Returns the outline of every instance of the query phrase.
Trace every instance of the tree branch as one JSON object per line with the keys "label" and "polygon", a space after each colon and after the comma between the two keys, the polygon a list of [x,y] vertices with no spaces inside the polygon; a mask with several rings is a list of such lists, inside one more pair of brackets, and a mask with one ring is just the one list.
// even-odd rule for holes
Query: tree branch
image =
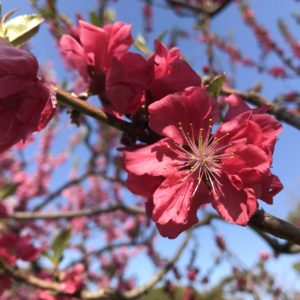
{"label": "tree branch", "polygon": [[[80,299],[91,300],[95,300],[108,299],[115,300],[136,299],[147,293],[148,291],[158,283],[173,266],[179,258],[183,251],[187,245],[192,235],[191,229],[187,234],[182,243],[177,250],[172,259],[168,261],[163,269],[162,269],[156,274],[145,284],[137,288],[133,289],[129,291],[122,292],[116,291],[112,289],[102,289],[98,291],[93,291],[83,290],[80,292],[81,296]],[[15,270],[9,265],[0,257],[0,267],[11,277],[18,281],[21,281],[34,287],[47,290],[52,291],[59,294],[64,294],[62,289],[59,283],[48,281],[43,280],[29,274],[27,274],[19,270]]]}
{"label": "tree branch", "polygon": [[210,16],[208,17],[213,17],[220,13],[222,11],[230,4],[231,0],[226,0],[215,9],[209,11],[205,10],[201,4],[195,5],[194,5],[183,0],[166,0],[167,3],[172,7],[181,7],[191,12],[196,15],[206,13]]}
{"label": "tree branch", "polygon": [[156,274],[145,284],[137,288],[128,291],[116,293],[115,291],[109,290],[101,290],[94,292],[82,291],[82,299],[91,300],[98,300],[105,299],[114,300],[137,299],[145,294],[159,282],[173,266],[179,258],[183,251],[187,245],[192,235],[192,231],[189,230],[186,236],[174,255],[171,260],[169,260],[165,267]]}
{"label": "tree branch", "polygon": [[65,91],[58,86],[52,85],[52,88],[56,95],[58,102],[62,105],[69,106],[81,113],[111,126],[123,132],[130,132],[132,136],[134,136],[142,142],[151,143],[157,140],[157,137],[153,137],[143,130],[143,128],[138,128],[133,124],[117,118],[112,115],[106,114],[103,110],[92,105],[86,101],[83,101],[79,98]]}
{"label": "tree branch", "polygon": [[266,233],[262,231],[256,227],[255,226],[251,226],[251,227],[260,237],[266,241],[268,245],[272,248],[275,253],[291,254],[295,254],[300,252],[300,246],[295,244],[288,241],[288,242],[281,243],[276,239],[270,236]]}
{"label": "tree branch", "polygon": [[79,98],[65,91],[59,87],[52,85],[52,89],[56,94],[58,102],[61,104],[69,106],[83,114],[87,115],[94,118],[115,128],[122,131],[129,131],[134,129],[132,125],[129,123],[120,119],[108,115],[102,110],[96,107],[85,101],[83,101]]}
{"label": "tree branch", "polygon": [[4,219],[13,219],[19,221],[30,221],[42,219],[45,220],[53,220],[65,218],[66,219],[70,219],[78,217],[89,217],[103,214],[110,213],[120,210],[126,212],[130,214],[145,214],[145,209],[137,206],[113,205],[106,208],[100,208],[86,209],[74,211],[68,211],[46,212],[15,212],[9,215],[1,217]]}
{"label": "tree branch", "polygon": [[[300,228],[296,227],[293,225],[281,219],[271,215],[266,212],[262,210],[258,210],[251,219],[248,225],[270,245],[274,251],[281,253],[290,254],[300,253]],[[209,225],[213,219],[224,221],[218,214],[208,214],[193,227],[195,228],[200,227],[204,225]],[[282,239],[287,240],[287,242],[283,244],[279,243],[278,241],[267,234],[267,233]]]}
{"label": "tree branch", "polygon": [[254,105],[259,107],[265,105],[269,106],[268,112],[273,115],[279,120],[283,121],[292,126],[298,129],[300,129],[300,118],[289,112],[285,109],[280,106],[269,101],[267,99],[256,93],[251,91],[247,92],[243,92],[235,89],[227,88],[222,88],[222,94],[227,96],[231,94],[236,94],[248,102]]}
{"label": "tree branch", "polygon": [[274,236],[291,242],[295,244],[300,245],[300,229],[289,223],[285,221],[275,217],[269,214],[262,210],[258,210],[251,219],[249,223],[250,225]]}
{"label": "tree branch", "polygon": [[47,290],[57,292],[57,293],[62,292],[61,289],[60,284],[55,282],[43,280],[31,275],[16,269],[15,269],[5,262],[3,258],[0,257],[0,268],[2,268],[5,272],[9,276],[17,281],[20,281],[35,287],[38,288]]}

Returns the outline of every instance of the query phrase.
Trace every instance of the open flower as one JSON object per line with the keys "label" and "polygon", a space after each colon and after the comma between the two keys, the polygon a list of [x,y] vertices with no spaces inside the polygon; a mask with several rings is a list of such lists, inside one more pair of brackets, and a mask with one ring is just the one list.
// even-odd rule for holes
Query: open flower
{"label": "open flower", "polygon": [[38,65],[36,58],[30,52],[15,48],[11,45],[7,43],[4,39],[0,38],[0,112],[1,116],[0,127],[0,152],[6,150],[21,140],[25,140],[31,133],[42,130],[47,124],[53,116],[55,109],[55,98],[46,83],[41,80],[37,77]]}
{"label": "open flower", "polygon": [[77,70],[84,79],[89,80],[89,68],[92,67],[94,72],[100,72],[105,73],[109,67],[113,58],[120,58],[125,54],[133,42],[131,35],[131,25],[128,25],[121,22],[117,22],[112,25],[108,23],[104,28],[100,28],[84,21],[79,20],[79,36],[75,38],[69,35],[63,35],[59,43],[63,56],[68,66]]}
{"label": "open flower", "polygon": [[120,22],[109,24],[101,28],[83,21],[79,21],[79,33],[78,37],[73,37],[69,35],[63,35],[59,44],[64,59],[69,67],[78,71],[84,81],[88,86],[90,92],[98,95],[103,104],[106,111],[110,113],[125,114],[130,114],[136,112],[143,102],[143,93],[153,80],[153,73],[154,65],[152,60],[147,60],[139,54],[127,52],[133,41],[131,34],[131,25]]}
{"label": "open flower", "polygon": [[[242,110],[236,106],[229,109],[226,117],[227,121],[218,128],[214,134],[212,130],[217,114],[215,101],[200,87],[189,87],[182,92],[169,95],[149,106],[150,120],[150,128],[165,138],[151,145],[132,150],[124,150],[124,161],[125,167],[130,174],[130,189],[143,195],[149,195],[152,189],[153,194],[148,201],[151,215],[162,235],[174,239],[179,233],[197,223],[197,209],[202,205],[210,202],[223,218],[230,222],[242,225],[246,225],[259,206],[256,199],[260,198],[268,203],[272,203],[272,197],[282,189],[282,185],[277,177],[271,173],[272,156],[277,135],[281,128],[280,124],[270,116],[258,110],[253,110],[244,105]],[[141,191],[141,186],[134,186],[134,178],[140,176],[147,177],[146,191]]]}

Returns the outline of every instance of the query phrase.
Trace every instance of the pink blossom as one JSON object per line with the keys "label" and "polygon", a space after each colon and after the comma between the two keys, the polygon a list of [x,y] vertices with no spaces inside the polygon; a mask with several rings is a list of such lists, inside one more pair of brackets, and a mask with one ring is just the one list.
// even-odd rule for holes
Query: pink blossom
{"label": "pink blossom", "polygon": [[0,110],[1,114],[0,131],[0,152],[6,150],[21,140],[24,140],[34,132],[42,130],[47,124],[53,116],[55,109],[55,99],[46,83],[45,83],[37,77],[38,65],[36,58],[28,52],[14,47],[7,43],[4,39],[0,38],[0,82],[1,86],[0,97]]}
{"label": "pink blossom", "polygon": [[31,240],[30,236],[19,237],[16,233],[10,232],[5,232],[0,238],[0,255],[10,264],[14,265],[17,259],[21,259],[27,261],[33,261],[39,256],[43,249],[38,249],[33,246]]}
{"label": "pink blossom", "polygon": [[261,251],[259,254],[260,259],[263,261],[267,261],[271,256],[271,254],[270,253],[265,251]]}
{"label": "pink blossom", "polygon": [[60,41],[60,47],[64,58],[68,66],[77,70],[85,81],[89,83],[89,90],[94,94],[98,94],[106,109],[109,113],[128,114],[134,113],[141,105],[143,101],[143,93],[153,80],[153,61],[144,59],[140,54],[126,53],[133,42],[131,35],[131,26],[120,22],[110,25],[106,25],[103,29],[95,26],[83,21],[79,21],[79,36],[77,40],[69,35],[63,35]]}
{"label": "pink blossom", "polygon": [[[190,87],[179,93],[169,95],[149,106],[150,118],[150,128],[165,138],[156,143],[133,150],[124,150],[124,161],[125,167],[131,176],[149,176],[148,180],[156,188],[147,203],[148,209],[161,234],[170,238],[175,238],[178,234],[197,223],[197,209],[202,205],[210,202],[223,218],[230,222],[242,225],[246,225],[258,208],[257,198],[261,199],[268,203],[272,203],[272,197],[281,190],[282,186],[278,178],[271,173],[272,156],[277,136],[281,129],[280,123],[260,110],[252,110],[233,94],[228,102],[241,102],[239,106],[230,107],[225,119],[228,121],[223,124],[213,134],[212,127],[216,119],[215,100],[208,96],[202,87]],[[132,180],[130,186],[133,191],[141,190],[141,187],[135,187]],[[145,196],[149,193],[148,187],[145,192],[139,193]]]}
{"label": "pink blossom", "polygon": [[10,278],[6,275],[4,274],[3,276],[1,273],[0,278],[0,296],[7,290],[11,287],[11,282]]}
{"label": "pink blossom", "polygon": [[285,70],[281,67],[273,67],[268,70],[269,74],[275,76],[273,77],[283,78],[287,77],[287,74]]}
{"label": "pink blossom", "polygon": [[105,94],[114,110],[121,114],[128,114],[133,113],[140,107],[143,102],[143,92],[149,86],[153,79],[153,62],[148,60],[147,62],[141,55],[133,53],[126,53],[119,60],[115,58],[112,61],[111,67],[109,68],[106,79],[106,90]]}
{"label": "pink blossom", "polygon": [[103,29],[81,20],[79,22],[79,36],[78,40],[69,35],[63,35],[60,41],[59,45],[66,62],[69,66],[77,70],[84,78],[88,79],[89,75],[88,67],[91,66],[97,72],[105,73],[111,63],[113,57],[119,58],[126,53],[133,42],[131,35],[131,25],[128,25],[121,22],[117,22],[112,25],[106,25]]}
{"label": "pink blossom", "polygon": [[187,270],[187,276],[190,281],[195,281],[199,272],[199,269],[194,267],[189,267]]}
{"label": "pink blossom", "polygon": [[72,294],[81,287],[83,286],[84,274],[84,265],[82,264],[77,264],[66,272],[60,274],[60,279],[62,282],[60,285],[60,290],[65,293],[70,294]]}
{"label": "pink blossom", "polygon": [[195,291],[192,287],[189,286],[185,288],[183,293],[182,300],[196,300],[198,298]]}
{"label": "pink blossom", "polygon": [[165,45],[160,42],[161,41],[155,40],[155,46],[156,50],[154,54],[150,59],[154,61],[154,80],[151,86],[150,85],[151,97],[150,102],[153,102],[162,98],[169,94],[180,91],[190,86],[201,86],[201,80],[199,76],[182,57],[179,49],[175,47],[168,50]]}

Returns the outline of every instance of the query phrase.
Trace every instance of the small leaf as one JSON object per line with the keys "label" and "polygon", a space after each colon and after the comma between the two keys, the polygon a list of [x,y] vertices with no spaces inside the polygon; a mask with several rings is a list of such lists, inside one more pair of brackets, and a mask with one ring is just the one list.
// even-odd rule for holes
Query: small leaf
{"label": "small leaf", "polygon": [[89,17],[90,23],[96,26],[100,27],[101,25],[101,21],[98,16],[93,10],[91,13],[90,11]]}
{"label": "small leaf", "polygon": [[55,267],[60,263],[62,255],[63,252],[68,245],[69,241],[71,237],[71,228],[69,227],[65,229],[64,229],[58,233],[54,240],[52,244],[51,250],[53,251],[53,255],[49,255],[49,252],[47,256],[50,260],[51,260]]}
{"label": "small leaf", "polygon": [[157,37],[157,41],[158,40],[162,42],[166,35],[167,35],[168,32],[169,31],[165,30]]}
{"label": "small leaf", "polygon": [[1,24],[4,24],[15,12],[19,10],[19,8],[15,8],[17,9],[14,9],[6,13],[1,19]]}
{"label": "small leaf", "polygon": [[294,269],[299,273],[300,273],[300,262],[297,262],[293,264]]}
{"label": "small leaf", "polygon": [[146,42],[143,36],[139,34],[136,39],[134,43],[134,45],[137,49],[143,53],[148,56],[150,56],[152,53],[147,46]]}
{"label": "small leaf", "polygon": [[208,86],[207,91],[208,94],[216,99],[217,99],[220,93],[225,80],[225,75],[223,74],[217,76],[209,82]]}
{"label": "small leaf", "polygon": [[0,200],[2,200],[14,194],[16,190],[17,186],[16,184],[12,183],[8,183],[4,185],[0,190]]}
{"label": "small leaf", "polygon": [[28,15],[22,15],[14,18],[10,20],[3,25],[5,34],[5,37],[15,46],[19,46],[23,44],[29,40],[32,36],[36,34],[40,25],[44,22],[44,18],[41,16],[37,14],[32,14]]}

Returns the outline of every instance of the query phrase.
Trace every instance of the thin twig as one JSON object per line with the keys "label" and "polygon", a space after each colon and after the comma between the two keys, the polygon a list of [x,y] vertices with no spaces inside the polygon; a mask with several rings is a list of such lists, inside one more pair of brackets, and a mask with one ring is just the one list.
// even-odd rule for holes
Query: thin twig
{"label": "thin twig", "polygon": [[180,245],[175,254],[168,262],[165,267],[152,277],[148,282],[141,286],[137,288],[133,289],[129,291],[121,292],[117,293],[111,290],[101,290],[94,292],[90,292],[86,291],[82,293],[82,299],[91,300],[98,300],[105,299],[114,300],[137,299],[145,294],[151,290],[166,274],[173,266],[179,258],[183,251],[187,245],[192,235],[192,231],[189,230],[181,245]]}
{"label": "thin twig", "polygon": [[35,287],[38,288],[61,293],[62,291],[59,283],[43,280],[29,274],[13,268],[7,263],[6,263],[4,259],[0,257],[0,268],[2,268],[5,272],[9,276],[17,281],[20,281]]}
{"label": "thin twig", "polygon": [[145,209],[137,206],[113,205],[106,208],[97,208],[87,209],[72,211],[66,211],[44,212],[15,212],[9,215],[1,217],[3,219],[12,219],[20,221],[30,221],[42,219],[45,220],[68,219],[79,217],[89,217],[109,213],[115,212],[119,210],[132,214],[145,214]]}

